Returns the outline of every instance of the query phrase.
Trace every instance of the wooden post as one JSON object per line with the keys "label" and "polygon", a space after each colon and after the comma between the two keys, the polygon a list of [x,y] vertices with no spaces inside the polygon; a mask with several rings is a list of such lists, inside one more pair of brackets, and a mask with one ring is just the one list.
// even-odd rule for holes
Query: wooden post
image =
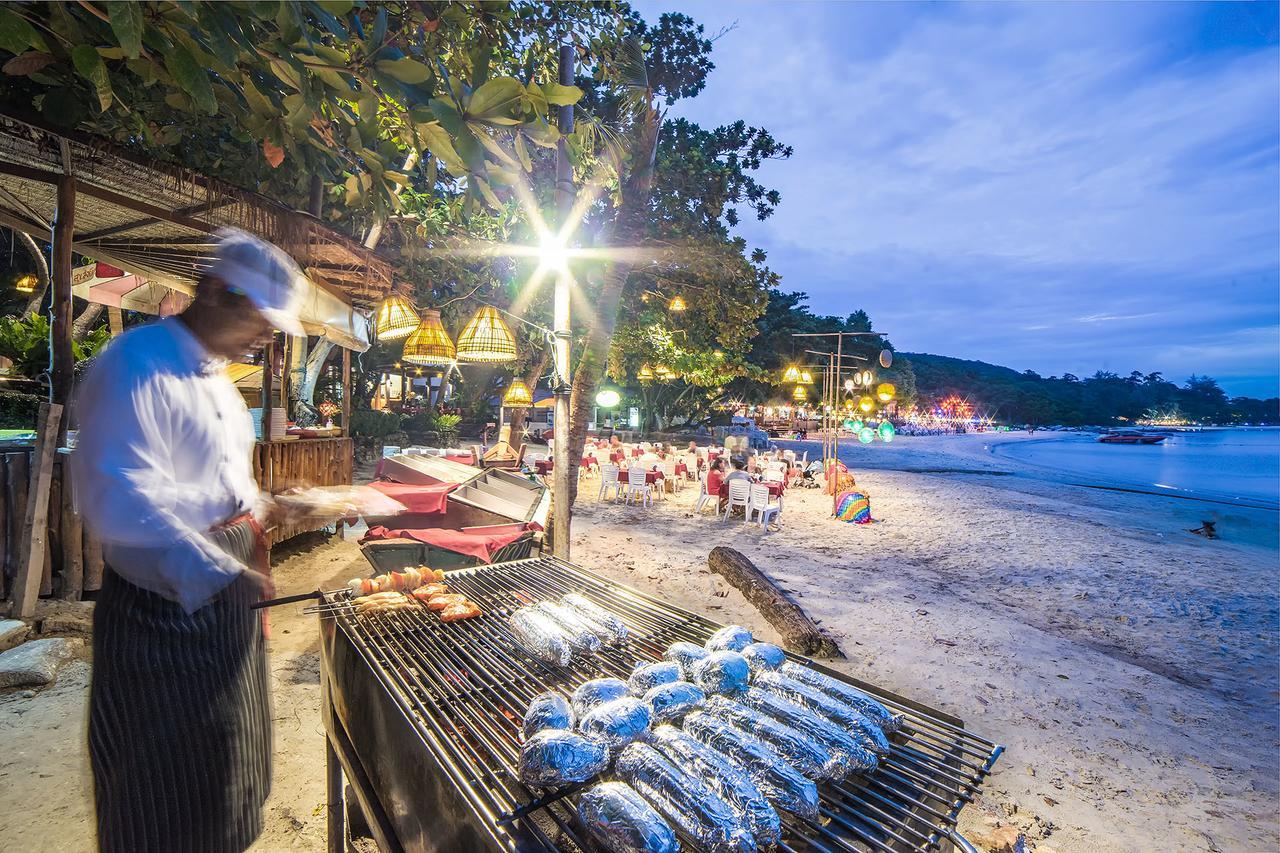
{"label": "wooden post", "polygon": [[117,307],[112,307],[108,306],[108,319],[110,334],[113,338],[123,333],[123,321],[122,310]]}
{"label": "wooden post", "polygon": [[62,415],[62,405],[42,403],[40,407],[36,445],[32,460],[31,483],[22,542],[22,554],[13,590],[13,615],[19,618],[29,618],[33,615],[42,577],[47,548],[49,497],[53,471],[53,462]]}
{"label": "wooden post", "polygon": [[[72,388],[74,363],[72,352],[72,255],[76,186],[75,178],[64,174],[57,180],[57,202],[52,244],[53,263],[52,276],[52,303],[53,313],[52,336],[52,388],[53,402],[64,407],[69,400]],[[65,424],[59,416],[59,433],[56,437],[59,443],[65,433]]]}
{"label": "wooden post", "polygon": [[271,441],[272,399],[274,348],[274,338],[263,346],[263,372],[261,396],[262,415],[261,419],[262,427],[262,441],[267,442]]}
{"label": "wooden post", "polygon": [[351,353],[350,349],[342,348],[342,384],[341,421],[342,435],[351,437],[350,421],[352,412],[352,402],[351,398],[352,388]]}
{"label": "wooden post", "polygon": [[282,368],[282,379],[280,391],[280,399],[285,412],[286,424],[290,413],[289,404],[292,382],[291,372],[292,368],[291,360],[293,356],[294,342],[293,336],[286,333],[283,337]]}
{"label": "wooden post", "polygon": [[62,598],[69,600],[78,600],[82,597],[84,572],[83,551],[83,527],[81,518],[76,509],[69,457],[63,457],[62,472],[62,508],[61,533],[62,555]]}
{"label": "wooden post", "polygon": [[97,590],[101,588],[104,569],[104,562],[101,544],[97,537],[92,534],[88,528],[82,525],[84,538],[84,578],[83,589],[88,590]]}

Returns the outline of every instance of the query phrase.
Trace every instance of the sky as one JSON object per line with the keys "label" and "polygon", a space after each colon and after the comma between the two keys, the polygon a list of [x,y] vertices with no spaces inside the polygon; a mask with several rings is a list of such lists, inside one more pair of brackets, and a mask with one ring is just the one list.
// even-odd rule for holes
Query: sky
{"label": "sky", "polygon": [[795,148],[790,160],[766,163],[757,177],[783,194],[778,211],[763,223],[746,214],[739,233],[764,250],[786,289],[808,292],[814,312],[840,315],[863,307],[899,349],[977,359],[1049,375],[1160,371],[1179,383],[1194,373],[1215,376],[1231,395],[1277,396],[1280,377],[1280,41],[1277,4],[967,4],[641,0],[632,4],[652,23],[665,11],[683,11],[716,36],[707,88],[695,98],[677,103],[670,112],[709,127],[742,119]]}

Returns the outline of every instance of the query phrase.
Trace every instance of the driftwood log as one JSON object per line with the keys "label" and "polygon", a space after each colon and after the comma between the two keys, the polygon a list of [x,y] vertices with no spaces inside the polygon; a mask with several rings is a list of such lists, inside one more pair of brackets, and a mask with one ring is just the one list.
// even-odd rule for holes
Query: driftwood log
{"label": "driftwood log", "polygon": [[762,572],[743,554],[733,549],[718,545],[707,557],[710,570],[721,575],[745,596],[748,600],[781,635],[785,646],[792,651],[813,657],[845,657],[835,642],[823,633],[794,601],[770,578]]}

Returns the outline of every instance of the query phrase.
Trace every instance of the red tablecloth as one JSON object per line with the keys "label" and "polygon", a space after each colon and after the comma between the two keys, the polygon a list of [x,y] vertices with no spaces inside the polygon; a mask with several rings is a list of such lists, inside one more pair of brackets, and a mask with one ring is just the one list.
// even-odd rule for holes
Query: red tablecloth
{"label": "red tablecloth", "polygon": [[[534,465],[537,474],[545,476],[554,468],[554,459],[547,459],[545,460],[535,460]],[[584,467],[588,467],[597,465],[594,457],[584,456],[581,460],[580,465]]]}
{"label": "red tablecloth", "polygon": [[[655,485],[659,480],[664,479],[662,472],[658,471],[648,471],[646,474],[646,483],[649,485]],[[627,472],[621,472],[619,476],[619,481],[623,483],[627,482],[628,478]]]}
{"label": "red tablecloth", "polygon": [[639,457],[643,455],[643,451],[638,447],[632,449],[631,453],[632,457]]}
{"label": "red tablecloth", "polygon": [[370,486],[405,505],[407,512],[418,514],[433,514],[442,513],[446,510],[448,494],[459,486],[456,484],[422,485],[401,484],[389,481],[374,481]]}
{"label": "red tablecloth", "polygon": [[[784,487],[784,483],[778,482],[771,482],[762,484],[768,486],[770,497],[781,497]],[[723,499],[727,499],[729,494],[729,481],[724,481],[719,488],[719,497]]]}
{"label": "red tablecloth", "polygon": [[524,535],[527,531],[542,529],[535,523],[522,523],[518,524],[496,525],[459,530],[435,528],[393,529],[382,526],[371,527],[360,542],[399,538],[409,538],[433,546],[472,556],[486,563],[490,562],[494,553]]}
{"label": "red tablecloth", "polygon": [[611,463],[615,464],[619,464],[624,461],[624,453],[617,451],[610,453],[609,458]]}
{"label": "red tablecloth", "polygon": [[675,468],[675,475],[688,475],[688,469],[686,463],[682,462],[677,462]]}

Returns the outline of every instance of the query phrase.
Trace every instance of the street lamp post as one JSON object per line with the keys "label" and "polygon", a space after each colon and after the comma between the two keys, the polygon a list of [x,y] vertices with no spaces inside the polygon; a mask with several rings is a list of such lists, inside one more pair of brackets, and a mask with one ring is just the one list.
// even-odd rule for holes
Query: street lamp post
{"label": "street lamp post", "polygon": [[[556,269],[553,320],[553,351],[555,374],[553,391],[555,399],[553,434],[553,555],[567,560],[570,556],[570,526],[571,519],[570,478],[577,466],[571,467],[569,456],[569,433],[571,378],[569,367],[570,345],[570,273],[563,264]],[[560,135],[556,151],[556,197],[559,228],[563,231],[573,209],[574,191],[572,168],[568,155],[566,137],[574,128],[574,109],[572,105],[558,107],[558,124]],[[574,57],[572,44],[562,44],[559,49],[558,83],[565,86],[574,86]]]}

